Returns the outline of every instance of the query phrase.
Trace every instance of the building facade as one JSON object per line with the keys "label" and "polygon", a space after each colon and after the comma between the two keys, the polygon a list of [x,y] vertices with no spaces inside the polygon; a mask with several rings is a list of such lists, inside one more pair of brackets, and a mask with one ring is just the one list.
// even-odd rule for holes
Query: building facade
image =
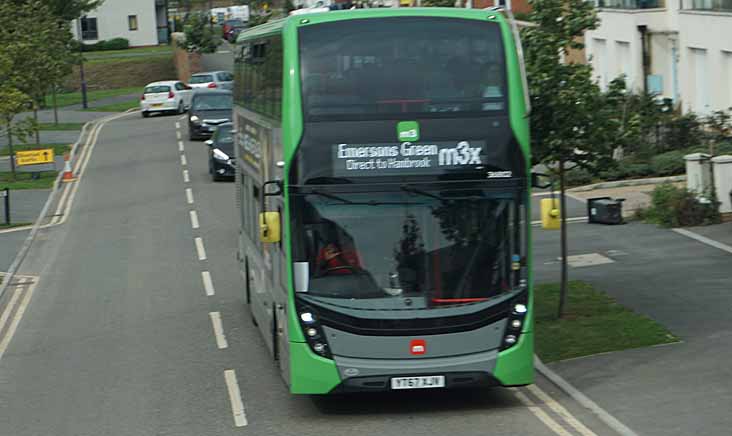
{"label": "building facade", "polygon": [[168,32],[166,0],[105,0],[100,7],[73,23],[72,28],[75,37],[88,44],[115,38],[124,38],[130,41],[130,46],[149,46],[168,42]]}
{"label": "building facade", "polygon": [[619,75],[625,75],[628,85],[637,91],[647,91],[672,100],[685,112],[692,112],[702,115],[732,107],[732,0],[597,0],[601,22],[596,30],[587,32],[585,38],[587,55],[592,65],[599,84],[603,87]]}

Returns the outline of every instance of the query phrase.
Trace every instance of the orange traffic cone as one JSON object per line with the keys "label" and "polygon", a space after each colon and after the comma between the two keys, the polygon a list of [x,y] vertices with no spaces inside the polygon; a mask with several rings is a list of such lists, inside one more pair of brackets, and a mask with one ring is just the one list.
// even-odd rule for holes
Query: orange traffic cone
{"label": "orange traffic cone", "polygon": [[71,165],[70,157],[68,153],[64,154],[64,160],[65,162],[64,167],[64,171],[62,179],[62,182],[71,182],[76,180],[76,179],[73,175],[73,171]]}

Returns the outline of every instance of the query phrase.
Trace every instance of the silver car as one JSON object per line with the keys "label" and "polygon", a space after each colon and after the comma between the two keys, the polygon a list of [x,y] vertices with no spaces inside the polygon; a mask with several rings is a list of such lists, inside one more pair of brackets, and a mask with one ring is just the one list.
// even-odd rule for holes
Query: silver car
{"label": "silver car", "polygon": [[216,71],[212,72],[197,73],[192,75],[188,85],[194,88],[205,88],[214,89],[233,90],[233,74],[227,71]]}

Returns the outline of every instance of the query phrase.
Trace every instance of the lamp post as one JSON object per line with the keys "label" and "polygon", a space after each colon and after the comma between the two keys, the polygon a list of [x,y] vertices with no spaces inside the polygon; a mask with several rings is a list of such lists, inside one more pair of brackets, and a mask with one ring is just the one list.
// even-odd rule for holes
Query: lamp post
{"label": "lamp post", "polygon": [[82,27],[81,22],[82,17],[77,18],[77,31],[79,44],[80,60],[79,66],[80,68],[81,94],[82,94],[82,105],[83,109],[88,109],[87,90],[87,86],[85,78],[84,68],[83,47]]}

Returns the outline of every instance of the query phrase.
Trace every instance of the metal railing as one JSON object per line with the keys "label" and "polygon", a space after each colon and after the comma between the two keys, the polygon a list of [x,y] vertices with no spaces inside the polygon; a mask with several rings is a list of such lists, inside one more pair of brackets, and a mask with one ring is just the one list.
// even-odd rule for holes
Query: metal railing
{"label": "metal railing", "polygon": [[717,11],[718,12],[732,12],[732,0],[684,0],[682,3],[684,10]]}
{"label": "metal railing", "polygon": [[[644,9],[651,9],[666,8],[665,0],[597,0],[597,5],[599,8],[614,9],[629,9],[633,10]],[[727,1],[732,1],[732,0],[724,0]]]}

